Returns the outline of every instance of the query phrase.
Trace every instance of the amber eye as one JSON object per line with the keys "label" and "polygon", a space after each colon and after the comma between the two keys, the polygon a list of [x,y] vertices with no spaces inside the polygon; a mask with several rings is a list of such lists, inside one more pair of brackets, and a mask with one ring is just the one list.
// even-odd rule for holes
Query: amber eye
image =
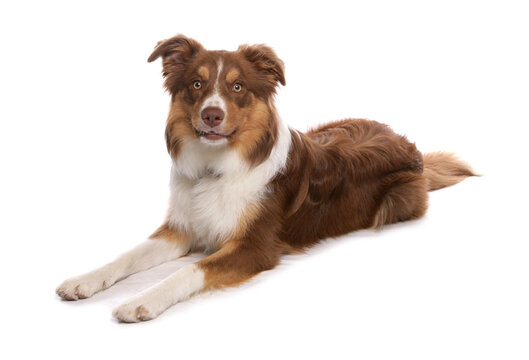
{"label": "amber eye", "polygon": [[240,92],[242,89],[242,85],[238,83],[237,83],[233,85],[233,91],[236,92]]}
{"label": "amber eye", "polygon": [[194,89],[198,90],[199,89],[201,88],[201,82],[199,81],[194,81],[193,84]]}

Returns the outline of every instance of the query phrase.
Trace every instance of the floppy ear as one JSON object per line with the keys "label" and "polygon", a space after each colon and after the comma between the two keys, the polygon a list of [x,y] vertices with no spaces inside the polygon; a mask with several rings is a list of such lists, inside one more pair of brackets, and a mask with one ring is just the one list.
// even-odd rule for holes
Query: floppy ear
{"label": "floppy ear", "polygon": [[283,85],[286,85],[284,70],[284,64],[270,47],[262,44],[256,45],[241,45],[238,49],[243,55],[255,68],[258,72],[262,74],[267,82],[274,87],[277,85],[277,81]]}
{"label": "floppy ear", "polygon": [[186,64],[198,53],[204,50],[203,46],[195,40],[188,38],[183,35],[178,35],[169,39],[158,42],[158,43],[153,52],[148,58],[148,62],[154,61],[161,56],[163,68],[162,72],[165,79],[165,86],[168,91],[175,92],[183,85],[181,79],[181,77],[184,72]]}
{"label": "floppy ear", "polygon": [[158,57],[162,56],[163,59],[168,61],[180,63],[188,61],[191,58],[198,52],[204,49],[202,45],[195,40],[186,37],[181,34],[166,40],[159,41],[153,52],[148,58],[148,62],[155,61]]}

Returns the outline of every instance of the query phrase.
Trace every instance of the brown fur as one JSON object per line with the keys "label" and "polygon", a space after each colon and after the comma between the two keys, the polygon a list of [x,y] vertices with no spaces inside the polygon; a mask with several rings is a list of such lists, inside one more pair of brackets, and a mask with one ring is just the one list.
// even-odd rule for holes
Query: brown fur
{"label": "brown fur", "polygon": [[239,71],[235,69],[231,69],[226,75],[226,81],[229,83],[234,83],[240,76]]}
{"label": "brown fur", "polygon": [[[396,134],[386,125],[363,119],[347,119],[322,125],[304,134],[291,130],[292,142],[286,168],[271,181],[269,195],[259,203],[250,205],[241,219],[236,236],[226,241],[224,247],[198,263],[205,273],[206,287],[217,287],[237,284],[264,270],[273,268],[278,262],[281,254],[287,252],[300,252],[325,238],[339,236],[358,229],[380,228],[384,225],[421,217],[427,209],[427,191],[452,185],[474,174],[467,165],[448,154],[438,153],[422,155],[406,137]],[[229,136],[229,146],[235,148],[251,166],[257,166],[268,158],[278,136],[278,119],[273,100],[277,83],[285,85],[284,65],[272,49],[264,45],[243,45],[235,52],[207,51],[196,41],[180,35],[158,44],[148,61],[162,57],[166,89],[171,93],[172,103],[167,123],[166,135],[168,150],[175,160],[179,155],[179,147],[186,138],[196,138],[200,119],[197,113],[204,98],[211,94],[213,84],[218,76],[221,85],[219,91],[227,103],[229,116],[224,122]],[[156,236],[176,237],[166,225],[157,230]],[[230,90],[235,82],[243,84],[243,90],[236,93]],[[192,83],[197,79],[203,83],[200,90],[192,89]],[[214,69],[221,60],[224,69],[219,75]]]}
{"label": "brown fur", "polygon": [[153,234],[149,235],[149,239],[162,239],[174,243],[185,244],[188,248],[190,239],[188,235],[179,230],[174,229],[169,226],[168,222],[164,222]]}
{"label": "brown fur", "polygon": [[436,190],[459,183],[467,177],[476,175],[468,164],[458,159],[454,154],[441,152],[436,152],[432,153],[428,153],[424,155],[424,164],[425,162],[424,176],[427,178],[428,190]]}
{"label": "brown fur", "polygon": [[[357,119],[350,119],[327,124],[311,131],[294,141],[291,160],[285,174],[276,179],[276,190],[282,191],[286,204],[290,204],[292,199],[296,199],[297,209],[289,209],[290,215],[286,220],[281,233],[282,240],[295,247],[304,247],[309,246],[324,238],[338,236],[355,230],[418,217],[423,214],[426,206],[426,189],[421,175],[422,159],[414,144],[409,143],[405,137],[396,134],[385,125],[372,121]],[[302,194],[299,185],[292,182],[291,178],[303,178]]]}
{"label": "brown fur", "polygon": [[204,66],[201,66],[203,67],[198,68],[197,72],[200,76],[206,80],[209,80],[209,71],[208,67]]}

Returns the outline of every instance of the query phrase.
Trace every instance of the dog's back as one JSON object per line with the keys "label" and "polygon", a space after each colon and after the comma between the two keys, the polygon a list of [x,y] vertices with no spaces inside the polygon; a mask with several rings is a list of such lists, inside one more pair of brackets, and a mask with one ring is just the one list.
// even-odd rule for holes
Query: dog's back
{"label": "dog's back", "polygon": [[374,227],[379,228],[386,224],[418,218],[423,215],[427,207],[427,191],[453,184],[473,174],[469,167],[449,154],[426,154],[424,165],[422,155],[406,137],[396,134],[386,125],[373,121],[358,119],[349,119],[326,124],[303,134],[293,135],[293,147],[287,172],[276,180],[278,190],[287,189],[284,196],[292,202],[284,222],[281,240],[297,249],[312,245],[322,239],[345,234],[358,229]]}

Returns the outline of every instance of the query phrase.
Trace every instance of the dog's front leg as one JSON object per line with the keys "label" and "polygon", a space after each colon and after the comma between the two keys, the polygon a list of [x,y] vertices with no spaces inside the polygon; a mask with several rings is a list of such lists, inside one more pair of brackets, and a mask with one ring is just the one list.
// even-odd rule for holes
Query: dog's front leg
{"label": "dog's front leg", "polygon": [[272,247],[265,249],[242,242],[232,241],[215,253],[194,264],[184,266],[166,279],[134,297],[114,310],[113,315],[119,320],[125,322],[136,322],[154,319],[171,306],[186,299],[192,295],[206,289],[235,285],[240,283],[265,270],[273,268],[279,260],[280,251]]}
{"label": "dog's front leg", "polygon": [[180,257],[186,254],[189,250],[189,242],[187,236],[169,228],[165,223],[147,240],[138,246],[122,255],[112,262],[102,267],[85,274],[71,278],[65,281],[56,289],[56,293],[65,300],[75,300],[87,298],[98,292],[111,286],[118,281],[132,274]]}

